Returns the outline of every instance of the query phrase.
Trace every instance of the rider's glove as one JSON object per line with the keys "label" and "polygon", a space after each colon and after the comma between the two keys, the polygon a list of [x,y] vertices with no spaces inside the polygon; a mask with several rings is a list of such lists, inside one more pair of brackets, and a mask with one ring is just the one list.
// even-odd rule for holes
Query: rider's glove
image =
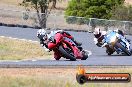
{"label": "rider's glove", "polygon": [[107,44],[108,43],[104,43],[101,47],[105,47]]}
{"label": "rider's glove", "polygon": [[46,52],[50,52],[49,48],[48,50],[44,45],[43,47]]}
{"label": "rider's glove", "polygon": [[42,48],[44,45],[44,44],[40,44]]}

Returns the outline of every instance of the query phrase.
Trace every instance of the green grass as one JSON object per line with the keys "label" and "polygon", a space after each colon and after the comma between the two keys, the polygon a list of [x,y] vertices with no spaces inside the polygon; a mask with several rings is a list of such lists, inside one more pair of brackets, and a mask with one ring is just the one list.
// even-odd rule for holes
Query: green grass
{"label": "green grass", "polygon": [[51,55],[52,53],[45,52],[42,47],[41,47],[39,43],[34,43],[27,41],[16,40],[7,38],[0,37],[0,60],[20,60],[25,59],[44,58],[50,58],[53,56]]}

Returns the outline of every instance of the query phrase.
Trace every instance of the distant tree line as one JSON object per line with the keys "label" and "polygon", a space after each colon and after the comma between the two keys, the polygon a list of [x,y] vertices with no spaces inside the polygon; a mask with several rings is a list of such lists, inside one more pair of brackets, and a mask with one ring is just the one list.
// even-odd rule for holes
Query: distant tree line
{"label": "distant tree line", "polygon": [[116,8],[112,10],[112,14],[111,19],[121,20],[128,21],[132,21],[132,5],[126,5],[128,6],[124,5],[121,5]]}
{"label": "distant tree line", "polygon": [[66,16],[75,16],[89,18],[94,18],[109,19],[115,19],[124,20],[128,21],[129,19],[131,22],[132,18],[132,6],[124,5],[124,0],[73,0],[69,1],[69,3],[65,13]]}
{"label": "distant tree line", "polygon": [[[68,6],[65,11],[65,15],[68,16],[75,16],[87,18],[95,18],[110,19],[114,19],[130,21],[132,20],[132,6],[130,5],[128,6],[124,5],[124,0],[69,0]],[[39,24],[42,28],[46,28],[46,24],[48,15],[50,12],[52,8],[56,8],[56,3],[59,1],[64,1],[62,0],[22,0],[24,1],[20,4],[26,7],[29,7],[27,6],[34,8],[36,10],[39,22]],[[78,20],[75,19],[77,18],[70,18],[65,20],[67,20],[67,21],[71,22],[71,21],[68,21],[70,20],[73,22],[77,21],[79,24],[84,23],[84,19],[82,18],[81,18]],[[50,3],[53,3],[50,5],[52,5],[50,9],[49,6]],[[40,14],[41,13],[43,14]]]}

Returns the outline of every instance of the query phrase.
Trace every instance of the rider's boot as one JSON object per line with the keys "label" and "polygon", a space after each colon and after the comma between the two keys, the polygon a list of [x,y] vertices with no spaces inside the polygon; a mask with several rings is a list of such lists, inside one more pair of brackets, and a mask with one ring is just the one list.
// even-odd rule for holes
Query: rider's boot
{"label": "rider's boot", "polygon": [[75,40],[73,41],[79,46],[83,45],[82,44],[82,43]]}
{"label": "rider's boot", "polygon": [[126,39],[130,44],[131,40],[129,39]]}
{"label": "rider's boot", "polygon": [[[118,34],[121,34],[124,38],[124,34],[123,31],[119,30],[118,29]],[[128,39],[125,37],[125,38],[130,44],[130,39]]]}
{"label": "rider's boot", "polygon": [[84,49],[80,46],[78,46],[78,49],[81,51]]}
{"label": "rider's boot", "polygon": [[81,46],[82,44],[83,43],[76,41],[73,37],[72,39],[75,43],[77,46]]}

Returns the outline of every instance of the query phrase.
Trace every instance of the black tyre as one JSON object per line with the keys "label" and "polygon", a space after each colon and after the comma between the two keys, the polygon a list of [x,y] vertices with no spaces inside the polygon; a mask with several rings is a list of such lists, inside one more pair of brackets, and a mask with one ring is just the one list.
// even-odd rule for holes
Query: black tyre
{"label": "black tyre", "polygon": [[115,52],[108,44],[106,47],[106,53],[109,55],[113,54]]}
{"label": "black tyre", "polygon": [[106,53],[109,55],[113,54],[109,51],[107,50],[106,50]]}
{"label": "black tyre", "polygon": [[0,26],[2,26],[2,23],[0,23]]}
{"label": "black tyre", "polygon": [[59,50],[64,57],[70,59],[72,61],[76,61],[76,57],[75,59],[74,55],[72,55],[68,52],[61,46],[59,46]]}
{"label": "black tyre", "polygon": [[114,51],[106,49],[106,53],[109,55],[113,54],[114,52]]}
{"label": "black tyre", "polygon": [[128,51],[130,50],[128,50],[119,43],[118,42],[114,45],[116,46],[123,50],[125,54],[128,54],[126,55],[131,56],[132,53],[130,52]]}
{"label": "black tyre", "polygon": [[88,57],[88,53],[86,51],[82,51],[82,54],[83,56],[81,60],[86,60]]}
{"label": "black tyre", "polygon": [[84,84],[87,80],[85,76],[81,74],[80,75],[76,75],[76,79],[79,84]]}
{"label": "black tyre", "polygon": [[131,55],[132,53],[132,48],[131,50]]}

